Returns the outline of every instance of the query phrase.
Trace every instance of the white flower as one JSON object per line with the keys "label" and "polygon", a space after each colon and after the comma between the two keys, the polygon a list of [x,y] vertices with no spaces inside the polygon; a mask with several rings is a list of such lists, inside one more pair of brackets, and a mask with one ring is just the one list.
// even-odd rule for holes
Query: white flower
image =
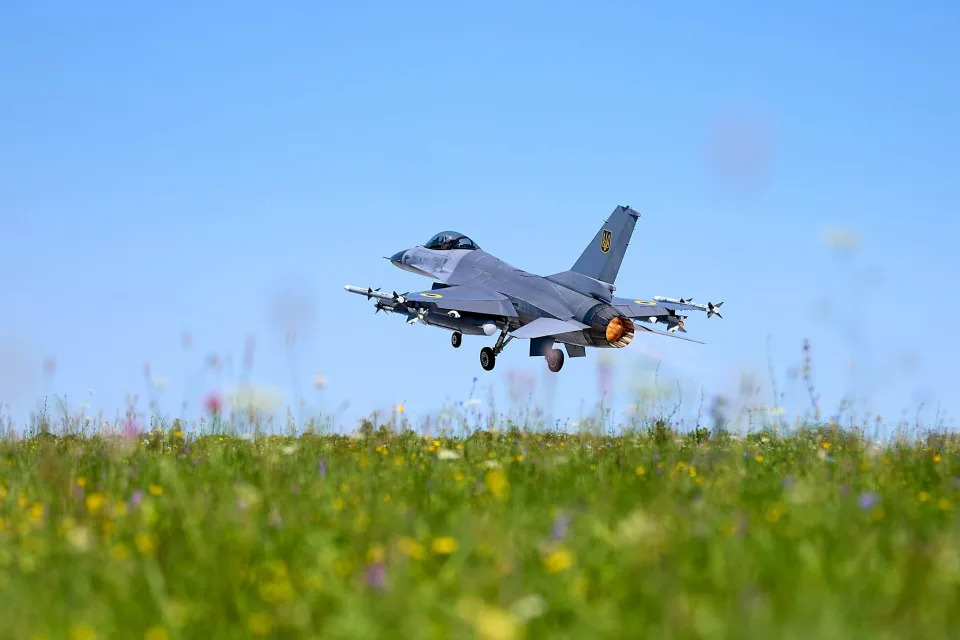
{"label": "white flower", "polygon": [[446,448],[442,448],[437,450],[437,458],[440,460],[455,460],[461,458],[458,452]]}
{"label": "white flower", "polygon": [[511,610],[513,614],[523,621],[527,621],[541,616],[547,611],[547,604],[544,598],[538,594],[533,593],[523,597],[511,606]]}

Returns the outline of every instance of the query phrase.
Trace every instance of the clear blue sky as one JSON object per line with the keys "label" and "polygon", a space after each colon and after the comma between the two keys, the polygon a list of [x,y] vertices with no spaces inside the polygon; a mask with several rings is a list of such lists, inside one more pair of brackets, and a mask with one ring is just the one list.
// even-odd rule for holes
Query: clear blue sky
{"label": "clear blue sky", "polygon": [[[192,413],[209,389],[229,390],[237,376],[214,376],[203,363],[210,352],[240,360],[248,335],[256,339],[251,382],[292,393],[298,385],[313,410],[331,411],[348,401],[345,420],[404,401],[413,419],[468,396],[474,376],[505,393],[510,383],[572,420],[597,401],[597,351],[553,376],[517,342],[506,350],[492,375],[478,368],[479,338],[468,338],[458,352],[449,347],[448,333],[373,314],[370,303],[341,289],[347,283],[410,291],[430,285],[381,259],[449,227],[467,233],[483,248],[518,266],[543,274],[567,270],[616,204],[629,204],[643,213],[617,284],[624,296],[666,295],[725,301],[723,321],[694,315],[687,328],[708,345],[645,337],[611,356],[617,404],[626,405],[634,374],[659,357],[662,381],[681,379],[694,412],[700,390],[737,396],[745,371],[764,389],[756,402],[770,404],[768,354],[791,414],[809,405],[803,385],[786,376],[800,361],[803,339],[813,342],[814,374],[828,414],[851,389],[860,404],[893,416],[956,411],[960,260],[957,256],[960,150],[960,8],[953,2],[763,5],[755,3],[346,3],[97,3],[33,2],[6,5],[0,21],[0,394],[13,416],[25,416],[48,393],[115,412],[129,392],[147,398],[143,364],[168,381],[160,404],[169,414]],[[834,226],[857,236],[858,248],[844,253],[824,242],[824,230]],[[284,324],[301,329],[292,351],[284,345]],[[328,378],[322,394],[311,387],[316,372]],[[41,370],[48,356],[57,360],[52,377]]]}

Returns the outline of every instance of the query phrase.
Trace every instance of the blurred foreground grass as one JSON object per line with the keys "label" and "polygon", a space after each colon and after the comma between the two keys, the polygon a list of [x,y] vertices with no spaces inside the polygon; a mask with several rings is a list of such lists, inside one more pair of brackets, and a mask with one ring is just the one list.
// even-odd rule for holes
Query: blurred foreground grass
{"label": "blurred foreground grass", "polygon": [[0,638],[486,638],[927,638],[960,637],[960,537],[958,531],[960,464],[958,441],[944,437],[876,444],[853,432],[814,428],[793,433],[763,432],[742,439],[726,435],[679,435],[663,428],[613,435],[479,431],[466,438],[439,438],[371,429],[357,436],[307,435],[292,437],[187,436],[175,429],[136,437],[43,435],[0,443]]}

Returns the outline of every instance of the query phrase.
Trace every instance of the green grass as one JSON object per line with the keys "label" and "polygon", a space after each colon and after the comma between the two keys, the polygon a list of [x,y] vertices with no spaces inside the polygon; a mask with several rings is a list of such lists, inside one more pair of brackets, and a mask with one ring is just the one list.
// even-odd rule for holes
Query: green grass
{"label": "green grass", "polygon": [[480,431],[466,438],[431,438],[382,430],[351,438],[325,435],[256,438],[153,432],[132,442],[119,437],[45,436],[0,442],[0,637],[5,638],[387,638],[939,638],[960,636],[960,542],[957,507],[960,502],[960,445],[950,438],[876,445],[853,433],[821,429],[782,435],[772,431],[746,437],[678,435],[663,429],[614,436]]}

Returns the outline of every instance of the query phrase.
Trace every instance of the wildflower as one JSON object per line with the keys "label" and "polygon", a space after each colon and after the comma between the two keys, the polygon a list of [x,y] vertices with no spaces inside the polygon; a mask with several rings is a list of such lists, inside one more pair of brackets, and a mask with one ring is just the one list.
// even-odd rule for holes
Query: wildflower
{"label": "wildflower", "polygon": [[528,621],[542,616],[547,611],[547,604],[544,598],[538,594],[534,593],[523,597],[514,603],[511,607],[511,611],[522,621]]}
{"label": "wildflower", "polygon": [[452,537],[447,536],[434,539],[432,543],[432,549],[435,554],[442,555],[449,555],[454,553],[458,547],[457,541]]}
{"label": "wildflower", "polygon": [[564,514],[560,514],[555,518],[552,529],[551,536],[553,540],[560,540],[565,536],[572,518],[568,514]]}
{"label": "wildflower", "polygon": [[409,557],[418,560],[423,558],[425,553],[424,548],[417,540],[409,537],[404,537],[399,540],[398,545],[400,551]]}
{"label": "wildflower", "polygon": [[140,554],[149,555],[155,552],[156,547],[153,538],[148,534],[140,533],[135,536],[135,545]]}
{"label": "wildflower", "polygon": [[87,551],[91,545],[91,533],[89,528],[80,526],[82,527],[73,527],[68,530],[66,536],[69,543],[78,551]]}
{"label": "wildflower", "polygon": [[646,472],[645,468],[641,465],[642,466],[637,466],[635,470],[636,475],[641,477],[645,475],[647,473]]}
{"label": "wildflower", "polygon": [[933,462],[938,463],[941,461],[941,457],[939,454],[935,454],[933,458]]}
{"label": "wildflower", "polygon": [[273,621],[270,615],[262,612],[258,612],[251,615],[248,620],[248,628],[253,635],[260,636],[265,636],[271,633]]}
{"label": "wildflower", "polygon": [[151,495],[156,496],[161,496],[163,493],[163,489],[160,485],[151,484],[148,489]]}
{"label": "wildflower", "polygon": [[43,517],[46,511],[45,506],[41,503],[35,503],[31,508],[29,512],[29,517],[31,521],[35,524],[39,524]]}
{"label": "wildflower", "polygon": [[562,548],[549,553],[544,559],[544,566],[549,573],[557,573],[565,570],[573,564],[573,555],[567,550]]}
{"label": "wildflower", "polygon": [[494,469],[487,472],[485,479],[485,484],[493,495],[499,499],[503,498],[509,488],[509,483],[505,473],[500,469]]}
{"label": "wildflower", "polygon": [[864,492],[859,496],[858,503],[859,508],[863,511],[868,511],[872,510],[877,501],[877,495],[872,492]]}
{"label": "wildflower", "polygon": [[938,502],[938,509],[945,511],[950,510],[951,504],[946,498],[941,498]]}
{"label": "wildflower", "polygon": [[401,404],[396,407],[396,410],[397,414],[403,414],[405,410],[405,404]]}
{"label": "wildflower", "polygon": [[761,454],[757,454],[754,458],[757,463],[763,463],[765,459],[763,455]]}
{"label": "wildflower", "polygon": [[829,442],[825,441],[821,445],[824,450],[829,450],[831,446],[831,445]]}
{"label": "wildflower", "polygon": [[207,412],[213,414],[217,414],[223,409],[223,400],[221,395],[216,392],[211,392],[204,400],[204,406]]}
{"label": "wildflower", "polygon": [[85,487],[87,483],[87,479],[85,477],[81,476],[76,478],[76,484],[80,487]]}
{"label": "wildflower", "polygon": [[376,562],[367,566],[364,573],[364,583],[370,588],[376,590],[383,590],[386,585],[386,570],[385,565],[381,562]]}
{"label": "wildflower", "polygon": [[765,515],[767,522],[773,524],[779,521],[783,514],[786,508],[784,504],[778,502],[768,509]]}
{"label": "wildflower", "polygon": [[460,455],[455,451],[446,448],[442,448],[437,451],[437,460],[456,460],[460,458]]}
{"label": "wildflower", "polygon": [[141,503],[143,495],[143,490],[138,489],[133,492],[130,500],[130,504],[132,508],[137,508]]}
{"label": "wildflower", "polygon": [[70,632],[70,640],[96,640],[97,635],[92,627],[85,625],[72,626]]}
{"label": "wildflower", "polygon": [[168,640],[168,634],[164,628],[159,626],[148,629],[144,635],[144,640]]}
{"label": "wildflower", "polygon": [[921,502],[926,502],[930,500],[931,499],[931,495],[927,492],[925,491],[921,491],[918,495],[918,500]]}
{"label": "wildflower", "polygon": [[102,493],[92,493],[86,497],[86,506],[89,512],[93,515],[95,515],[99,512],[106,500],[106,496]]}

